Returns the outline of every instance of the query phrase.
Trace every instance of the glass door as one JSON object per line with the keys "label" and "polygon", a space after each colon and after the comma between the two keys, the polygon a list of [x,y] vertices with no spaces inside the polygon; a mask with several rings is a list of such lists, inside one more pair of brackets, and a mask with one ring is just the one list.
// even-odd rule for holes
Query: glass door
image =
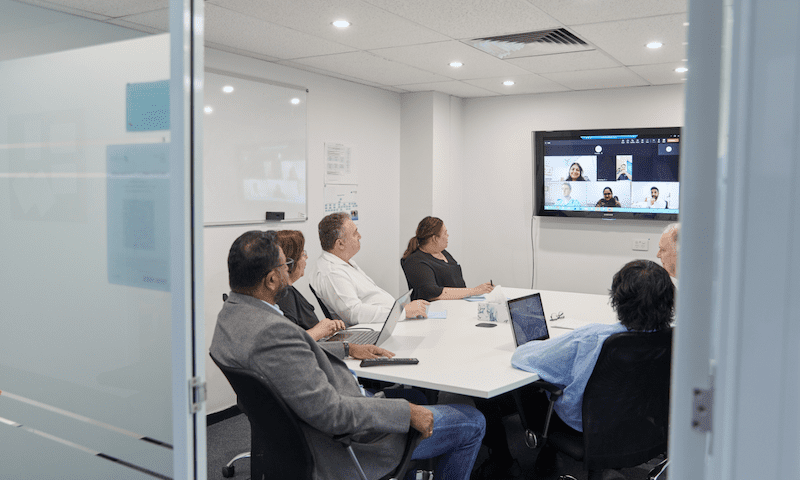
{"label": "glass door", "polygon": [[[190,155],[195,127],[189,107],[199,82],[183,82],[192,75],[191,28],[202,23],[180,21],[194,15],[192,2],[180,2],[155,12],[167,33],[149,34],[24,3],[0,0],[4,50],[0,57],[0,261],[3,310],[0,332],[0,460],[3,478],[91,478],[138,479],[205,478],[205,416],[202,402],[203,368],[195,366],[195,344],[204,345],[200,327],[198,343],[192,326],[195,318],[193,285],[203,283],[196,275],[194,248],[202,248],[201,238],[193,230],[194,199],[192,190],[195,158]],[[92,18],[119,15],[109,11]]]}

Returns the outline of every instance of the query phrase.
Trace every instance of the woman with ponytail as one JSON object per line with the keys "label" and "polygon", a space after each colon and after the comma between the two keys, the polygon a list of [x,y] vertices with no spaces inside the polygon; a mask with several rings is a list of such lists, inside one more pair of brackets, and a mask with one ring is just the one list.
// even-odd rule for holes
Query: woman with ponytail
{"label": "woman with ponytail", "polygon": [[489,281],[474,288],[467,288],[462,275],[461,267],[445,249],[448,244],[448,234],[443,222],[440,218],[427,216],[418,225],[415,236],[410,239],[408,246],[401,259],[401,264],[407,280],[409,288],[413,289],[412,299],[422,299],[430,301],[459,299],[474,295],[481,295],[492,291],[493,287]]}

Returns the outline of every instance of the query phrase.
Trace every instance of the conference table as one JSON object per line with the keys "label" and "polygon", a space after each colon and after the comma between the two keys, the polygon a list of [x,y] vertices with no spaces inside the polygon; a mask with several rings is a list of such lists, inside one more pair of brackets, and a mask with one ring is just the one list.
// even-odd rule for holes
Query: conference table
{"label": "conference table", "polygon": [[[430,303],[429,312],[447,311],[445,318],[408,319],[398,323],[391,337],[381,346],[401,357],[414,357],[420,361],[415,365],[396,365],[360,367],[360,360],[347,360],[348,366],[360,377],[481,398],[490,398],[516,389],[539,379],[536,374],[511,367],[511,357],[515,349],[515,343],[506,308],[498,308],[498,322],[494,328],[478,327],[477,310],[478,303],[465,300],[441,300]],[[556,337],[582,325],[590,323],[612,324],[618,321],[606,295],[501,287],[506,297],[512,299],[539,292],[551,337]],[[550,316],[563,313],[563,318],[551,321]]]}

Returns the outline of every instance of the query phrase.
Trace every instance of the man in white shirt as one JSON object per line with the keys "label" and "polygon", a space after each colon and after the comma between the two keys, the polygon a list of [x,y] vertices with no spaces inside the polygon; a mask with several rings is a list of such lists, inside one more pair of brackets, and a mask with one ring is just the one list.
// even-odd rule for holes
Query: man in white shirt
{"label": "man in white shirt", "polygon": [[[310,284],[326,305],[340,316],[348,324],[385,322],[395,299],[374,282],[351,258],[360,250],[360,237],[357,227],[346,213],[341,212],[328,215],[321,220],[318,227],[321,244],[323,251],[317,262],[317,267]],[[406,306],[405,311],[408,318],[426,318],[426,306],[430,303],[423,300],[415,300]]]}
{"label": "man in white shirt", "polygon": [[647,200],[647,206],[650,208],[655,208],[662,209],[667,208],[667,202],[663,199],[659,200],[659,189],[654,186],[651,189],[651,198]]}
{"label": "man in white shirt", "polygon": [[658,244],[659,248],[657,255],[666,271],[668,272],[674,284],[677,286],[677,267],[678,245],[678,238],[680,227],[680,223],[672,223],[667,226],[663,232]]}

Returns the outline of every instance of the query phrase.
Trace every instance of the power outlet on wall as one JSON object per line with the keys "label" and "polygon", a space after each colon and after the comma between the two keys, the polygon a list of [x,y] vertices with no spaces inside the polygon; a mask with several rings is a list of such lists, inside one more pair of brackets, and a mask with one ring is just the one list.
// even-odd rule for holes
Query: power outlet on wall
{"label": "power outlet on wall", "polygon": [[648,251],[649,249],[649,239],[643,239],[639,238],[641,239],[634,239],[633,241],[633,245],[632,249],[635,251]]}

